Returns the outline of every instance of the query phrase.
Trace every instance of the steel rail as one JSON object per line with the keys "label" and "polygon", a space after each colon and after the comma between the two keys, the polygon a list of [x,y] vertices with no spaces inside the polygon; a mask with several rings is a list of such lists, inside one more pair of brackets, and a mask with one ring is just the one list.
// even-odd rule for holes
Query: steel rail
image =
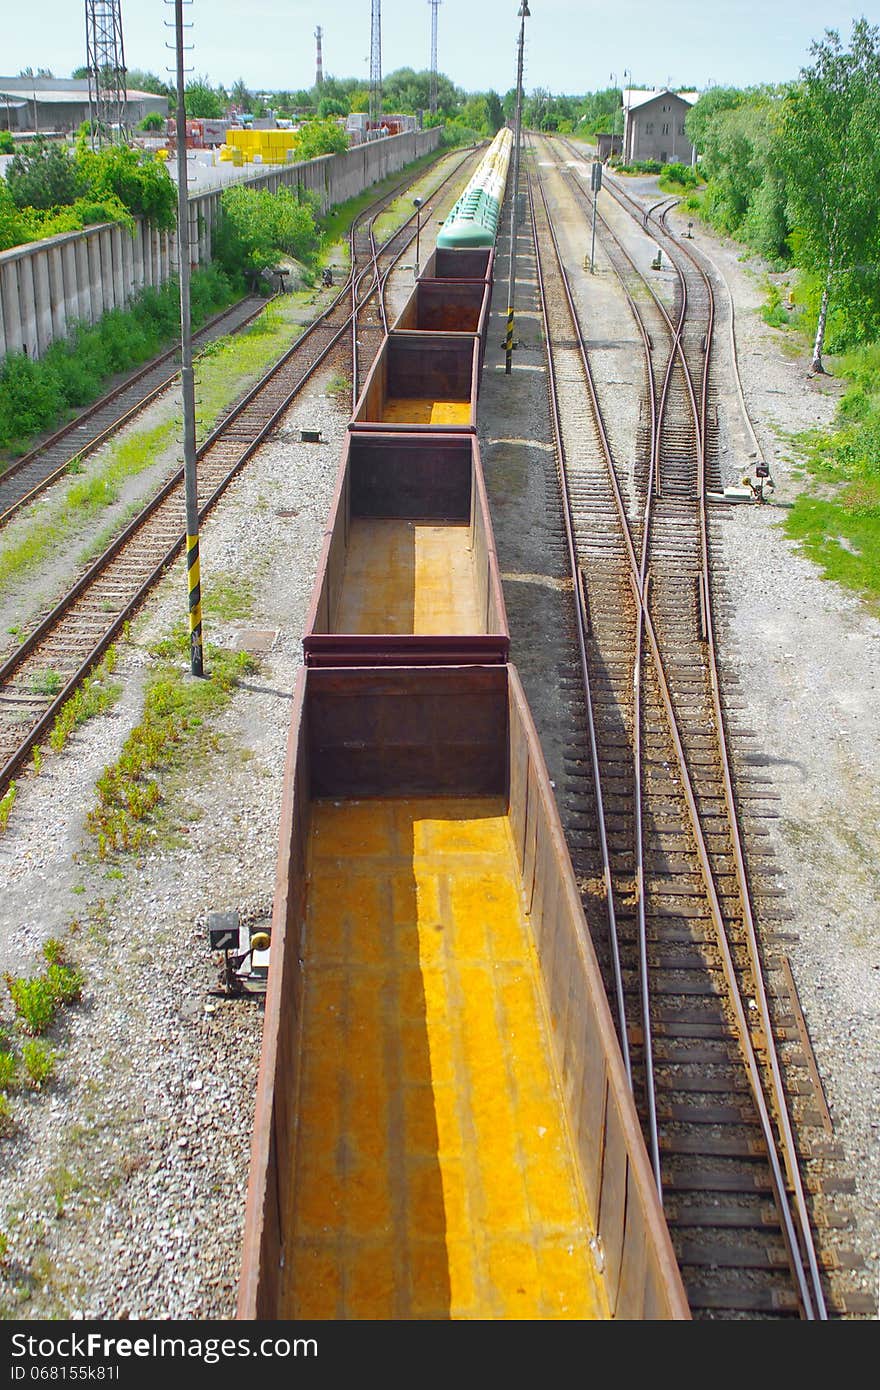
{"label": "steel rail", "polygon": [[[9,785],[34,745],[47,733],[61,708],[159,578],[174,560],[184,543],[182,530],[157,564],[92,645],[85,660],[80,663],[0,769],[0,794]],[[4,685],[47,638],[72,609],[77,599],[105,572],[126,546],[181,486],[184,472],[180,468],[78,580],[63,598],[0,666],[0,686]],[[288,408],[296,395],[341,339],[350,324],[347,316],[303,373],[240,452],[199,509],[203,518]],[[222,441],[230,426],[273,380],[313,331],[323,324],[347,292],[344,286],[334,303],[318,317],[203,442],[198,454],[201,461],[215,443]],[[367,297],[381,286],[409,243],[405,241],[393,254],[389,265],[381,276],[373,262],[376,280]],[[385,257],[412,217],[382,245],[379,254]],[[430,196],[437,196],[469,156],[465,156]],[[386,203],[396,196],[396,189],[382,199]],[[359,278],[354,259],[351,280]],[[356,300],[355,315],[364,302]],[[355,227],[351,233],[353,254]]]}
{"label": "steel rail", "polygon": [[[697,482],[695,499],[698,507],[701,577],[706,613],[709,685],[718,736],[718,752],[733,856],[751,969],[771,1078],[770,1093],[780,1133],[774,1132],[764,1087],[766,1082],[757,1062],[722,915],[714,919],[726,972],[730,971],[735,985],[734,1006],[738,1016],[742,1047],[747,1047],[748,1071],[765,1138],[774,1181],[774,1190],[806,1318],[825,1319],[827,1314],[813,1238],[769,1010],[759,950],[730,769],[717,666],[711,594],[707,520],[705,506],[705,444],[711,347],[714,324],[714,294],[711,282],[694,255],[677,244],[664,220],[676,199],[664,199],[643,214],[646,227],[655,208],[665,208],[658,225],[667,239],[666,251],[679,278],[682,295],[686,300],[687,290],[683,270],[669,250],[670,243],[688,257],[703,279],[707,291],[708,314],[699,409],[679,330],[677,342],[688,385],[688,392],[696,427]],[[637,203],[613,181],[608,181],[619,201],[642,211]],[[795,1222],[779,1163],[780,1148],[788,1180],[794,1194]],[[650,284],[648,288],[673,332],[673,324]],[[709,855],[705,861],[712,875],[712,895],[717,899]],[[804,1268],[804,1256],[809,1267],[809,1283]],[[701,858],[706,845],[700,833]],[[693,796],[688,772],[687,794]]]}
{"label": "steel rail", "polygon": [[[781,1134],[783,1154],[789,1181],[794,1193],[803,1249],[809,1265],[817,1318],[826,1320],[827,1312],[796,1147],[772,1025],[751,901],[726,738],[722,736],[720,752],[725,799],[735,852],[735,865],[744,915],[744,924],[756,988],[756,999],[765,1039],[765,1050],[773,1081],[772,1093]],[[702,572],[705,592],[708,663],[713,704],[718,730],[725,730],[719,678],[711,590],[705,476],[702,472],[698,487]],[[689,249],[680,247],[675,247],[691,260],[707,286],[712,317],[707,335],[703,371],[701,433],[704,440],[714,314],[714,293],[706,271]],[[665,223],[669,208],[660,215],[663,228],[671,240],[672,235]],[[700,450],[700,460],[704,469],[705,450]]]}
{"label": "steel rail", "polygon": [[[805,1317],[826,1316],[810,1227],[806,1214],[806,1204],[797,1196],[802,1190],[798,1173],[795,1188],[798,1223],[808,1253],[813,1291],[809,1287],[779,1159],[780,1146],[788,1169],[790,1157],[785,1144],[779,1144],[772,1124],[762,1076],[755,1051],[715,883],[714,871],[706,844],[677,717],[665,673],[662,652],[647,601],[647,587],[643,591],[631,539],[627,546],[631,559],[631,581],[645,627],[677,761],[715,932],[737,1025],[742,1054],[765,1141],[779,1214]],[[705,404],[705,388],[700,412],[696,416],[699,479],[703,480]],[[738,879],[741,897],[745,886],[744,903],[750,903],[739,836],[735,831],[732,837],[738,852]],[[692,407],[696,413],[695,395],[682,343],[676,338],[672,347],[680,352]],[[774,1100],[778,1111],[788,1117],[784,1093],[774,1074]],[[606,428],[599,411],[600,429],[608,467],[615,473]],[[629,536],[629,524],[616,481],[612,482],[620,519]],[[758,958],[752,957],[752,971],[763,990],[762,972]],[[724,722],[716,722],[719,746],[725,745]],[[736,809],[728,802],[728,822],[736,825]],[[711,683],[714,694],[718,689],[717,672],[713,666]],[[671,256],[683,289],[683,272]],[[704,361],[704,383],[708,385],[708,360]],[[711,286],[705,276],[710,306],[713,302]],[[705,516],[704,488],[698,496]],[[772,1047],[772,1029],[767,1030],[767,1044]],[[703,579],[708,590],[708,570]],[[591,388],[591,400],[597,400]],[[708,565],[708,551],[703,551]]]}
{"label": "steel rail", "polygon": [[559,407],[556,376],[548,318],[544,277],[535,221],[532,181],[530,174],[527,179],[527,191],[534,238],[538,289],[547,348],[549,401],[550,405],[566,542],[573,582],[573,593],[580,668],[583,683],[592,769],[594,780],[609,936],[612,958],[621,1048],[630,1088],[633,1084],[614,897],[614,890],[606,826],[600,765],[587,652],[587,641],[583,609],[577,583],[579,564],[571,498],[565,466],[565,452]]}
{"label": "steel rail", "polygon": [[[638,594],[632,674],[633,712],[632,784],[633,790],[634,880],[639,961],[639,989],[645,1059],[645,1081],[649,1148],[655,1181],[662,1200],[662,1182],[653,1062],[653,1031],[651,1026],[645,885],[643,825],[641,721],[642,711],[642,653],[646,596],[647,541],[652,487],[649,473],[643,529],[641,558],[637,559],[632,535],[617,482],[604,420],[596,391],[582,330],[547,202],[540,172],[538,181],[549,229],[593,407],[630,559],[630,571],[639,574]],[[641,314],[624,284],[624,290],[642,339],[650,410],[650,468],[653,472],[659,428],[659,404],[653,369],[651,339]],[[671,370],[667,367],[663,391]]]}

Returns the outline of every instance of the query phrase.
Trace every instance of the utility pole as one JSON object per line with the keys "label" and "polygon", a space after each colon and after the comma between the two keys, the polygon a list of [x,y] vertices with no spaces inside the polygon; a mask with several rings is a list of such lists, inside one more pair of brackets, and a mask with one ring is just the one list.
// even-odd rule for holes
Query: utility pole
{"label": "utility pole", "polygon": [[521,20],[518,45],[518,57],[513,158],[514,162],[511,210],[510,250],[507,326],[505,342],[505,374],[511,374],[514,333],[517,209],[522,111],[522,86],[525,19],[530,16],[527,0],[522,0],[518,14]]}
{"label": "utility pole", "polygon": [[186,516],[186,558],[191,674],[199,678],[204,675],[199,549],[199,521],[197,483],[194,381],[191,326],[189,211],[187,175],[183,4],[188,0],[174,0],[177,93],[176,124],[178,200],[178,251],[181,333],[181,383],[183,406],[183,433]]}
{"label": "utility pole", "polygon": [[315,83],[316,87],[321,87],[323,83],[322,40],[322,29],[319,25],[315,30],[316,48],[316,79]]}
{"label": "utility pole", "polygon": [[371,0],[371,40],[370,63],[369,112],[369,125],[372,130],[376,130],[381,120],[382,104],[381,22],[381,0]]}
{"label": "utility pole", "polygon": [[438,53],[437,49],[438,29],[438,9],[443,0],[427,0],[432,10],[431,23],[430,87],[429,109],[432,115],[436,114],[438,107]]}

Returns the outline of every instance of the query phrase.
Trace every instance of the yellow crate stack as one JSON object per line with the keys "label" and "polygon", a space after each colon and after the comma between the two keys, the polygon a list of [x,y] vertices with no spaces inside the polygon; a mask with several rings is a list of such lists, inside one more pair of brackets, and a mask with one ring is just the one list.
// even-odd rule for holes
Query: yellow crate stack
{"label": "yellow crate stack", "polygon": [[226,143],[220,150],[220,160],[230,161],[237,165],[256,161],[271,164],[282,164],[288,161],[288,151],[294,150],[296,143],[296,136],[294,132],[286,130],[257,130],[245,128],[229,128],[226,134]]}

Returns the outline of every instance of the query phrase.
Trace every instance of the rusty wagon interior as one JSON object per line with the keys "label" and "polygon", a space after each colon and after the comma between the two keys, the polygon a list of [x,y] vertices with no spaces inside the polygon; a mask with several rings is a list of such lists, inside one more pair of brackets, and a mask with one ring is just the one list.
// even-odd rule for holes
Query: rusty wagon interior
{"label": "rusty wagon interior", "polygon": [[495,249],[488,247],[455,248],[435,247],[422,268],[420,278],[427,279],[492,281],[494,269]]}
{"label": "rusty wagon interior", "polygon": [[239,1315],[254,1318],[535,1318],[685,1317],[687,1312],[535,731],[515,670],[499,665],[345,670],[305,668],[300,676],[287,762],[263,1055],[257,1099]]}
{"label": "rusty wagon interior", "polygon": [[[352,661],[505,660],[510,642],[477,441],[473,436],[419,437],[349,432],[303,641],[308,663],[338,664]],[[417,644],[401,639],[414,637],[427,639]]]}
{"label": "rusty wagon interior", "polygon": [[481,281],[450,281],[421,279],[416,285],[410,297],[393,326],[393,331],[459,332],[484,335],[491,289]]}
{"label": "rusty wagon interior", "polygon": [[351,421],[351,429],[419,429],[434,432],[475,430],[481,342],[476,335],[411,332],[392,332],[387,335],[368,376]]}

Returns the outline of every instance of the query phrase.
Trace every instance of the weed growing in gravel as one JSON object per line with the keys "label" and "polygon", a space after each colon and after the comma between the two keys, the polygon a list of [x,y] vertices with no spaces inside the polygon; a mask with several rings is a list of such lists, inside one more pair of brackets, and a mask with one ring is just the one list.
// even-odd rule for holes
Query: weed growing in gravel
{"label": "weed growing in gravel", "polygon": [[211,734],[202,727],[207,714],[215,713],[229,701],[237,678],[258,668],[250,654],[209,647],[207,651],[209,679],[193,681],[184,662],[190,645],[186,626],[182,623],[167,637],[154,644],[150,653],[160,661],[147,686],[142,719],[129,735],[116,763],[106,767],[96,782],[97,803],[87,815],[87,826],[96,838],[99,858],[104,859],[108,852],[138,848],[146,836],[145,820],[161,801],[161,786],[151,775],[155,769],[170,767],[178,757],[177,748],[195,737],[209,738]]}
{"label": "weed growing in gravel", "polygon": [[17,1059],[12,1051],[0,1051],[0,1091],[5,1092],[16,1085],[18,1068]]}
{"label": "weed growing in gravel", "polygon": [[203,603],[206,611],[224,621],[231,621],[247,617],[252,610],[254,599],[253,586],[249,579],[241,575],[218,572],[212,574],[203,592]]}
{"label": "weed growing in gravel", "polygon": [[14,977],[7,972],[5,978],[16,1014],[24,1030],[32,1035],[42,1034],[53,1022],[56,1010],[56,1001],[46,979],[40,975],[32,978]]}
{"label": "weed growing in gravel", "polygon": [[49,962],[44,978],[46,985],[56,1006],[78,1001],[81,997],[85,979],[81,971],[60,961]]}
{"label": "weed growing in gravel", "polygon": [[7,827],[16,796],[17,789],[15,781],[11,781],[6,793],[0,799],[0,834],[4,833]]}
{"label": "weed growing in gravel", "polygon": [[32,759],[32,766],[34,775],[39,776],[42,768],[43,758],[42,750],[39,746],[35,746],[33,750]]}
{"label": "weed growing in gravel", "polygon": [[343,375],[339,374],[334,374],[330,379],[326,387],[326,394],[331,397],[338,398],[345,397],[350,394],[352,387],[351,381]]}
{"label": "weed growing in gravel", "polygon": [[44,944],[42,950],[43,955],[47,962],[58,964],[62,963],[64,959],[64,948],[63,943],[56,938],[48,938]]}
{"label": "weed growing in gravel", "polygon": [[94,716],[105,711],[119,696],[122,688],[120,684],[110,681],[109,677],[116,668],[118,657],[117,649],[114,645],[108,649],[98,667],[83,682],[76,692],[66,701],[57,717],[49,738],[50,747],[57,752],[61,750],[73,730]]}
{"label": "weed growing in gravel", "polygon": [[29,693],[51,696],[56,695],[61,689],[64,683],[62,675],[56,671],[49,669],[42,671],[37,671],[29,678]]}
{"label": "weed growing in gravel", "polygon": [[22,1050],[22,1058],[29,1080],[35,1089],[40,1089],[47,1080],[51,1079],[54,1073],[56,1057],[56,1052],[39,1039],[34,1039],[24,1044]]}

